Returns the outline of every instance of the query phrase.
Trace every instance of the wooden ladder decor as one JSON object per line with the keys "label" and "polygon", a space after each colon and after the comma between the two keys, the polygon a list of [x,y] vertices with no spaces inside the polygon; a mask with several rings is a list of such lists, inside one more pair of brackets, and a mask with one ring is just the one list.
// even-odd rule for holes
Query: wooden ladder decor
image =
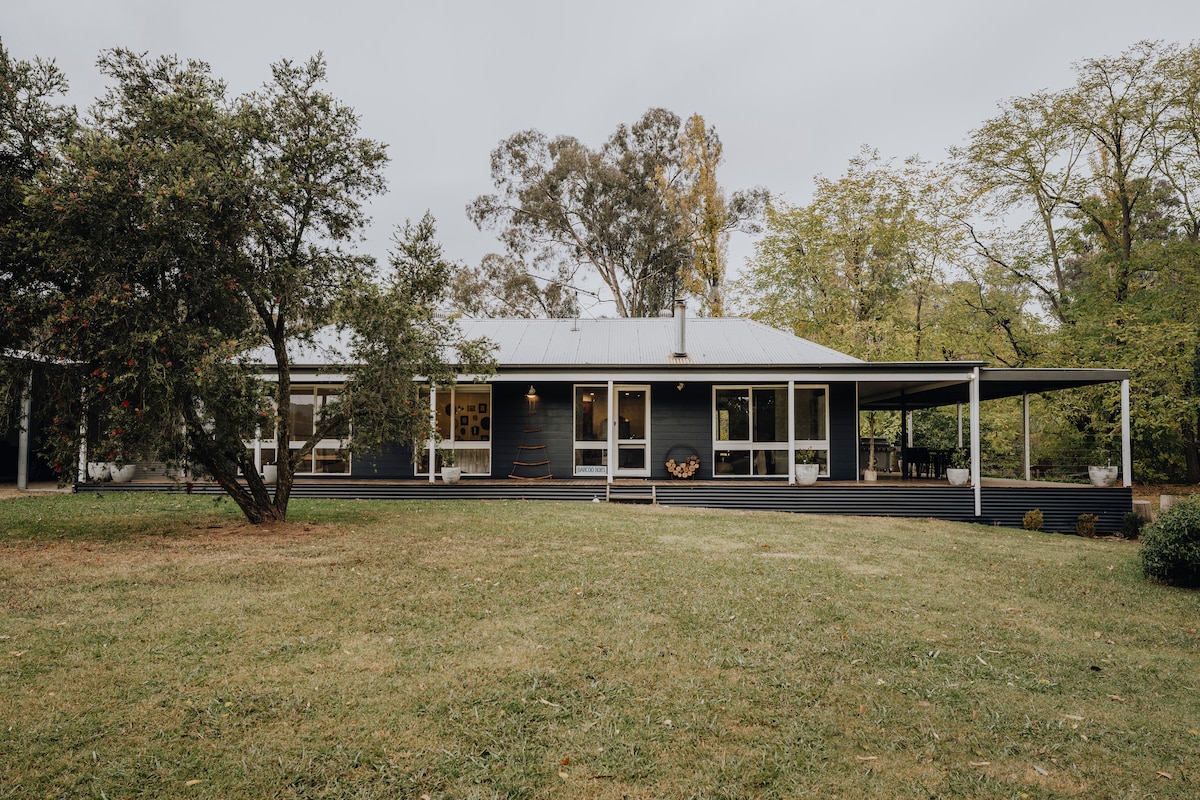
{"label": "wooden ladder decor", "polygon": [[542,444],[528,444],[531,434],[540,434],[541,429],[524,429],[521,443],[517,449],[517,456],[513,463],[513,470],[508,477],[519,480],[538,480],[551,478],[550,460],[546,457],[546,446]]}

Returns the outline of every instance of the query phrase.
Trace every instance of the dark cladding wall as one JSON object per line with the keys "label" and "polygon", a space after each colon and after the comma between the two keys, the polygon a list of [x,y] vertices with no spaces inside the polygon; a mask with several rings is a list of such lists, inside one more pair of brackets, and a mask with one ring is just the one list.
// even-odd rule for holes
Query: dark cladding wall
{"label": "dark cladding wall", "polygon": [[856,385],[852,383],[830,384],[829,406],[830,410],[830,430],[831,460],[829,470],[831,480],[856,480],[858,476],[858,464],[859,434]]}
{"label": "dark cladding wall", "polygon": [[[492,386],[493,419],[492,438],[492,478],[502,478],[514,473],[514,462],[550,460],[550,465],[522,468],[517,474],[529,477],[546,474],[547,468],[555,479],[572,476],[571,424],[572,412],[572,384],[544,383],[535,385],[536,399],[531,402],[526,395],[530,384],[497,383]],[[520,450],[522,445],[531,448],[543,448]]]}
{"label": "dark cladding wall", "polygon": [[[537,399],[530,403],[526,396],[530,384],[500,382],[492,384],[492,478],[505,478],[514,472],[514,462],[520,459],[531,461],[549,460],[549,473],[555,478],[573,477],[573,383],[542,383],[535,385]],[[670,479],[665,466],[668,454],[682,461],[694,449],[701,459],[700,479],[713,477],[712,402],[712,383],[684,382],[681,390],[677,382],[650,384],[651,412],[649,462],[653,479]],[[858,431],[855,384],[830,384],[830,400],[831,480],[854,480],[857,476]],[[414,478],[410,448],[395,444],[376,454],[355,454],[352,474],[359,478]],[[547,467],[528,467],[519,473],[528,476],[545,474]],[[537,449],[520,450],[522,444]]]}
{"label": "dark cladding wall", "polygon": [[666,479],[672,477],[667,471],[665,464],[669,453],[678,461],[682,461],[695,450],[701,458],[701,466],[696,478],[710,478],[713,470],[712,423],[712,383],[689,383],[685,381],[681,390],[676,383],[651,385],[651,432],[650,465],[653,479]]}
{"label": "dark cladding wall", "polygon": [[357,478],[411,478],[416,475],[412,461],[412,450],[409,446],[388,444],[378,453],[364,454],[354,453],[352,457],[352,475]]}

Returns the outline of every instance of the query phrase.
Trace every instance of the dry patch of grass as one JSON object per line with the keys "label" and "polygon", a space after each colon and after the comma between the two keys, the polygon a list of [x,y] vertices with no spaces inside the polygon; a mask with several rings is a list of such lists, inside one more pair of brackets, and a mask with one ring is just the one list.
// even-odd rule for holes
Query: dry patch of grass
{"label": "dry patch of grass", "polygon": [[296,503],[292,523],[269,531],[245,527],[229,507],[203,498],[78,496],[0,501],[0,797],[697,797],[1195,797],[1200,746],[1200,706],[1196,674],[1200,595],[1147,584],[1137,573],[1136,545],[919,520],[883,520],[546,503]]}

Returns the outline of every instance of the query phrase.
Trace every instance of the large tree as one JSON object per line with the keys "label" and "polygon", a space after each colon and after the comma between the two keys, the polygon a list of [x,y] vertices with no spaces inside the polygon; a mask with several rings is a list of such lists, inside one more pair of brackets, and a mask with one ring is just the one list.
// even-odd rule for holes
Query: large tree
{"label": "large tree", "polygon": [[[1141,475],[1163,478],[1186,475],[1190,481],[1200,480],[1196,397],[1188,391],[1200,331],[1194,298],[1200,290],[1196,243],[1200,228],[1196,190],[1200,167],[1200,120],[1196,113],[1200,68],[1199,48],[1140,42],[1118,56],[1088,59],[1077,64],[1075,85],[1008,101],[998,116],[985,122],[955,154],[955,163],[982,219],[991,221],[990,231],[964,218],[978,253],[1008,278],[1037,295],[1056,329],[1045,351],[1056,365],[1123,365],[1133,372],[1135,441]],[[1064,436],[1082,445],[1114,444],[1119,416],[1110,398],[1097,395],[1060,411],[1070,430]]]}
{"label": "large tree", "polygon": [[759,188],[736,192],[728,200],[717,180],[717,170],[723,160],[723,147],[714,126],[707,126],[700,114],[694,114],[686,123],[680,137],[681,169],[673,174],[659,173],[659,179],[667,205],[678,216],[678,223],[691,247],[691,262],[683,277],[683,285],[687,292],[698,299],[702,316],[724,316],[728,242],[732,231],[739,230],[748,233],[758,233],[761,229],[758,223],[769,199],[766,189]]}
{"label": "large tree", "polygon": [[954,310],[944,286],[954,250],[953,232],[941,207],[940,188],[926,165],[914,160],[899,166],[864,148],[839,179],[818,178],[812,201],[806,206],[776,206],[768,211],[766,235],[759,241],[745,277],[737,284],[745,305],[756,318],[834,348],[868,359],[926,359],[962,353],[935,318],[945,323]]}
{"label": "large tree", "polygon": [[[21,329],[6,328],[2,346],[56,362],[60,367],[44,404],[45,444],[66,480],[73,476],[81,422],[87,430],[87,447],[102,460],[152,458],[184,462],[216,480],[253,523],[286,519],[294,471],[322,436],[339,435],[352,421],[362,425],[364,443],[373,431],[420,431],[423,419],[404,414],[401,399],[419,375],[449,380],[445,356],[459,344],[453,331],[429,327],[442,335],[435,345],[414,346],[410,326],[429,323],[422,309],[445,270],[421,275],[425,288],[411,290],[415,272],[395,275],[385,287],[372,284],[373,263],[351,249],[366,221],[362,202],[383,188],[384,146],[359,136],[356,114],[322,90],[326,66],[319,56],[302,65],[280,62],[262,92],[231,100],[205,64],[115,51],[104,53],[99,64],[113,86],[92,110],[91,119],[64,146],[64,159],[25,185],[22,248],[39,268],[8,272],[5,301],[22,315]],[[328,405],[308,439],[292,449],[290,361],[297,345],[311,344],[335,323],[349,329],[348,380],[342,396],[358,400]],[[280,443],[279,482],[273,493],[261,480],[244,442],[274,430]],[[359,358],[369,353],[403,355],[369,366]],[[369,403],[369,393],[397,392],[393,403]],[[264,352],[277,380],[262,381]]]}
{"label": "large tree", "polygon": [[[528,265],[541,266],[555,280],[575,281],[582,271],[592,273],[604,283],[620,316],[653,316],[669,306],[674,298],[696,284],[693,279],[700,262],[706,285],[718,284],[724,272],[721,233],[759,213],[761,190],[725,204],[714,177],[720,158],[719,140],[697,115],[685,130],[678,116],[664,109],[651,109],[631,126],[621,125],[599,150],[592,150],[572,136],[550,138],[535,130],[522,131],[506,139],[492,154],[491,174],[498,193],[480,196],[468,206],[468,215],[481,228],[497,228],[511,256]],[[708,218],[714,215],[719,223],[712,231]]]}

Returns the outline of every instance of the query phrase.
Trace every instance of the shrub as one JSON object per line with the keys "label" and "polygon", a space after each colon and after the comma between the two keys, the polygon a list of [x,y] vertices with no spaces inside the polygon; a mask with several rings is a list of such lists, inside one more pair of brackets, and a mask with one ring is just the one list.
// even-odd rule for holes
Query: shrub
{"label": "shrub", "polygon": [[1040,509],[1033,509],[1024,513],[1023,522],[1023,528],[1028,531],[1041,531],[1044,523],[1044,516]]}
{"label": "shrub", "polygon": [[1146,521],[1144,517],[1136,512],[1131,511],[1124,514],[1119,530],[1119,534],[1122,538],[1131,540],[1139,538]]}
{"label": "shrub", "polygon": [[1077,535],[1089,538],[1094,538],[1096,534],[1096,524],[1097,518],[1095,514],[1087,513],[1083,513],[1078,516],[1076,530]]}
{"label": "shrub", "polygon": [[1141,560],[1144,574],[1151,579],[1183,587],[1200,587],[1200,500],[1188,499],[1174,504],[1160,515],[1156,521],[1145,527],[1142,538]]}

